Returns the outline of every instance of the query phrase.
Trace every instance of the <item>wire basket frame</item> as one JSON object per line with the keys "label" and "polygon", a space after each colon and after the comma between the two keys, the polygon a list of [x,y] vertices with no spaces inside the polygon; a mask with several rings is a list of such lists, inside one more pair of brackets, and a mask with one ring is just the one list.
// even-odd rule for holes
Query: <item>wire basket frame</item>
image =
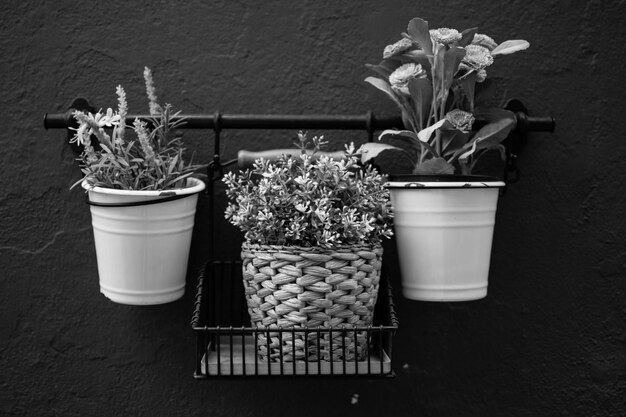
{"label": "wire basket frame", "polygon": [[[395,375],[391,366],[392,350],[392,338],[398,326],[390,289],[384,271],[381,277],[378,299],[374,314],[374,323],[369,326],[357,326],[349,328],[345,326],[325,328],[320,326],[299,328],[259,328],[250,324],[244,293],[241,274],[242,263],[238,261],[217,261],[206,264],[199,277],[192,326],[197,338],[196,367],[195,377],[199,379],[232,376],[340,376],[391,377]],[[295,361],[288,354],[290,350],[295,350],[297,341],[307,344],[306,348],[319,351],[323,350],[322,342],[325,338],[329,340],[338,339],[342,342],[326,346],[332,360],[324,360],[320,354],[315,357],[305,355]],[[350,349],[347,340],[358,337],[367,339],[368,347],[364,356],[349,356]],[[266,351],[271,349],[272,338],[277,344],[278,350],[272,360],[267,360],[257,353],[262,350],[264,339]]]}
{"label": "wire basket frame", "polygon": [[[196,306],[192,320],[192,326],[197,338],[196,370],[195,377],[200,379],[213,377],[236,376],[308,376],[319,375],[394,376],[391,364],[391,350],[392,336],[398,326],[387,281],[381,278],[378,285],[385,288],[379,292],[373,324],[365,326],[306,326],[302,328],[263,328],[250,321],[244,293],[241,261],[221,261],[215,259],[216,236],[209,240],[209,260],[199,278]],[[223,119],[216,113],[214,123],[215,152],[213,161],[209,165],[207,191],[211,199],[208,209],[211,226],[215,218],[215,191],[214,182],[221,178],[226,167],[239,162],[239,169],[246,169],[245,160],[255,160],[249,156],[245,159],[240,151],[239,158],[223,163],[220,158],[219,147]],[[353,126],[343,120],[332,128],[365,129],[371,142],[373,135],[375,118],[371,112],[360,123]],[[320,352],[326,350],[324,355],[304,355],[298,359],[289,354],[297,350],[296,344],[306,351]],[[361,341],[361,354],[351,354],[350,339]],[[267,351],[265,358],[257,353]],[[337,341],[323,346],[324,341]],[[328,121],[324,120],[320,127],[325,127]],[[272,150],[270,154],[280,150]]]}

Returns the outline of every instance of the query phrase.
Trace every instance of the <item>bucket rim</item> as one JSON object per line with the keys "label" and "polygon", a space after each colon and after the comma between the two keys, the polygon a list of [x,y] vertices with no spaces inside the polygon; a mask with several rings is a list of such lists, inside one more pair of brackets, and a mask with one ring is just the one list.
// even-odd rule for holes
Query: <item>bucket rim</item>
{"label": "bucket rim", "polygon": [[409,175],[391,175],[385,184],[385,188],[396,189],[412,188],[419,189],[426,188],[430,189],[449,188],[502,188],[506,185],[504,181],[496,177],[473,175],[418,175],[413,174]]}
{"label": "bucket rim", "polygon": [[203,181],[197,178],[189,177],[186,179],[192,184],[184,188],[166,190],[123,190],[100,187],[91,187],[86,180],[80,184],[87,192],[86,199],[87,205],[106,208],[110,207],[114,208],[143,206],[160,204],[191,197],[196,195],[205,189],[206,185]]}
{"label": "bucket rim", "polygon": [[154,197],[165,196],[182,195],[195,194],[203,191],[206,187],[205,183],[200,179],[193,177],[188,177],[186,181],[193,183],[187,187],[164,190],[129,190],[115,189],[95,186],[95,187],[90,186],[85,179],[80,185],[87,191],[103,194],[122,196],[137,196]]}

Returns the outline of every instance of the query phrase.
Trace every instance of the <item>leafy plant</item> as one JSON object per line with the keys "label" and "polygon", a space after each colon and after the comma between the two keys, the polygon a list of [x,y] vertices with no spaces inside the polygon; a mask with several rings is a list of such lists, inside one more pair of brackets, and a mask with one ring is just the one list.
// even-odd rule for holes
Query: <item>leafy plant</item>
{"label": "leafy plant", "polygon": [[[479,107],[477,97],[488,76],[486,70],[494,61],[494,57],[510,54],[528,48],[530,44],[524,40],[511,40],[498,44],[489,36],[476,33],[478,28],[471,28],[461,32],[447,28],[429,29],[428,22],[420,18],[415,18],[410,21],[402,39],[384,49],[382,62],[377,65],[366,65],[379,76],[365,78],[365,81],[382,91],[400,108],[406,130],[385,130],[378,139],[401,139],[408,147],[409,155],[413,162],[415,174],[453,174],[457,166],[463,174],[470,174],[477,160],[486,152],[493,149],[503,149],[501,143],[516,125],[514,113],[498,108]],[[401,148],[387,144],[374,143],[366,145],[368,151],[364,156],[365,161],[385,150]],[[480,121],[483,125],[477,128],[475,121]]]}
{"label": "leafy plant", "polygon": [[[85,147],[79,159],[84,178],[77,182],[72,187],[86,180],[91,187],[99,187],[130,190],[164,190],[184,187],[189,176],[201,166],[185,163],[183,158],[184,150],[180,137],[173,131],[185,122],[180,116],[180,112],[172,113],[172,107],[169,103],[163,107],[158,104],[152,74],[149,68],[145,67],[144,76],[149,104],[150,118],[148,122],[136,118],[131,129],[125,123],[128,109],[126,94],[122,86],[117,86],[118,108],[115,113],[110,107],[105,113],[101,112],[94,114],[75,111],[73,116],[80,123],[72,140]],[[129,130],[133,135],[132,139],[126,136]],[[98,141],[92,144],[92,134]],[[113,129],[110,136],[106,129]]]}
{"label": "leafy plant", "polygon": [[[382,237],[390,237],[392,215],[388,191],[383,186],[385,179],[371,167],[362,168],[357,164],[362,151],[346,145],[346,159],[338,161],[317,153],[325,143],[323,137],[314,137],[310,142],[304,133],[299,132],[297,144],[301,152],[298,157],[283,155],[274,162],[261,158],[256,160],[252,170],[240,171],[238,175],[230,172],[222,179],[227,186],[226,193],[230,200],[225,213],[225,218],[243,231],[248,242],[257,244],[331,247],[369,242],[378,243]],[[306,151],[312,144],[312,153]]]}

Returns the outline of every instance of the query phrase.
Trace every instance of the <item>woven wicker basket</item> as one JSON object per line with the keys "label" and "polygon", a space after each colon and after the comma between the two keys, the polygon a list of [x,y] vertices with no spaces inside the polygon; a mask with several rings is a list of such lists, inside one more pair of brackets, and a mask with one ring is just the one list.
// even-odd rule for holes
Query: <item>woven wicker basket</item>
{"label": "woven wicker basket", "polygon": [[[258,354],[262,360],[290,362],[294,360],[329,361],[363,359],[367,354],[368,343],[366,331],[344,331],[340,330],[371,326],[378,292],[383,249],[379,246],[375,247],[361,246],[332,248],[334,249],[252,245],[246,243],[242,245],[243,277],[245,293],[252,325],[268,331],[258,335]],[[271,332],[280,328],[294,331]],[[324,329],[321,331],[302,331],[306,329]]]}

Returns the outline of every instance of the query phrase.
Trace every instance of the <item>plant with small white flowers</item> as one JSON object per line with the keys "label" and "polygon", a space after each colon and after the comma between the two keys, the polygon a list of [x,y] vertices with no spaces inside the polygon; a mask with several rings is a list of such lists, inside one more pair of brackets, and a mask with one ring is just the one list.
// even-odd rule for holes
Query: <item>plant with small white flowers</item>
{"label": "plant with small white flowers", "polygon": [[[77,182],[72,187],[85,181],[92,187],[132,190],[164,190],[185,187],[186,178],[193,174],[200,166],[185,162],[183,158],[184,149],[179,137],[174,130],[185,122],[180,116],[180,112],[172,113],[172,107],[169,103],[162,107],[158,102],[151,71],[147,67],[143,70],[149,104],[150,118],[148,122],[136,118],[133,123],[132,130],[136,139],[126,137],[126,118],[128,110],[125,91],[121,86],[117,86],[118,108],[115,112],[109,107],[106,112],[98,112],[94,114],[75,111],[73,115],[80,125],[71,141],[83,146],[83,151],[79,159],[84,178]],[[92,135],[97,139],[97,143],[92,143]],[[107,132],[107,128],[112,129],[111,136]]]}
{"label": "plant with small white flowers", "polygon": [[[524,40],[509,40],[498,44],[489,36],[476,33],[478,28],[471,28],[461,32],[448,28],[429,29],[428,21],[415,17],[410,21],[402,39],[384,49],[382,62],[377,65],[366,65],[380,77],[368,77],[365,81],[382,91],[400,108],[406,130],[385,130],[378,138],[400,139],[410,147],[403,146],[414,164],[414,174],[453,174],[458,166],[462,174],[470,174],[478,159],[486,152],[493,149],[503,150],[501,143],[516,125],[516,119],[513,113],[499,108],[483,106],[478,97],[480,88],[486,84],[486,68],[492,65],[496,56],[505,55],[528,48],[530,44]],[[401,148],[387,144],[375,144],[369,146],[364,160],[372,158],[384,150]],[[474,124],[479,119],[483,125],[476,130]]]}
{"label": "plant with small white flowers", "polygon": [[[384,186],[385,178],[370,166],[363,168],[358,163],[362,150],[356,149],[353,144],[346,146],[346,159],[337,161],[325,155],[315,155],[325,143],[322,135],[309,141],[304,133],[299,132],[297,144],[301,152],[298,156],[283,155],[274,162],[261,158],[255,161],[253,169],[237,174],[230,172],[222,179],[227,186],[226,193],[230,200],[225,213],[225,218],[242,230],[248,243],[267,245],[278,245],[308,247],[319,246],[328,248],[343,245],[366,244],[380,244],[381,238],[392,236],[391,222],[392,214],[388,191]],[[306,149],[312,145],[312,153]]]}

